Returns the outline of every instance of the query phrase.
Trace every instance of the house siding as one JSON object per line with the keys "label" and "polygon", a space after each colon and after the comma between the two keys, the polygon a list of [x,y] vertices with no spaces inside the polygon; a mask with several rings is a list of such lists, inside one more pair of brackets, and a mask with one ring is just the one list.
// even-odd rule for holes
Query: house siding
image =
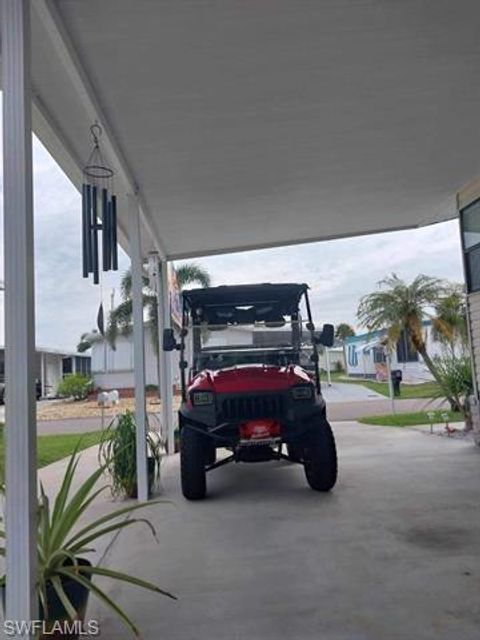
{"label": "house siding", "polygon": [[470,336],[472,359],[477,390],[480,386],[480,292],[479,292],[469,294],[467,298],[469,321]]}

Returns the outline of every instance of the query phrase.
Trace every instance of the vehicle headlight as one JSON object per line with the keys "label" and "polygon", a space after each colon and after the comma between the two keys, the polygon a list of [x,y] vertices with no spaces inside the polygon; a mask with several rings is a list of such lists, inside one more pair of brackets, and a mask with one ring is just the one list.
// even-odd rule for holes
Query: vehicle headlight
{"label": "vehicle headlight", "polygon": [[193,406],[204,406],[213,404],[214,396],[212,392],[208,391],[197,391],[192,393],[191,397]]}
{"label": "vehicle headlight", "polygon": [[313,398],[313,389],[311,385],[306,385],[302,386],[292,387],[292,395],[295,400],[307,400]]}

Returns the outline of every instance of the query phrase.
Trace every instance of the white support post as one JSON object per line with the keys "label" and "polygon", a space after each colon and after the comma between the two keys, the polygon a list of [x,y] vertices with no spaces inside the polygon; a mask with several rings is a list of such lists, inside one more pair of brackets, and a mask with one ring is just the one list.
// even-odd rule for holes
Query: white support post
{"label": "white support post", "polygon": [[46,391],[47,385],[46,374],[47,370],[46,365],[45,352],[42,351],[40,355],[41,359],[41,392],[42,398],[46,398]]}
{"label": "white support post", "polygon": [[[31,100],[30,85],[30,0],[2,0],[1,27],[3,98],[4,230],[5,292],[5,331],[6,435],[6,618],[17,622],[35,620],[38,616],[38,596],[36,592],[37,522],[36,423],[35,406],[35,353],[32,162]],[[17,639],[29,637],[27,633],[18,631],[12,637]]]}
{"label": "white support post", "polygon": [[159,396],[161,400],[161,431],[162,439],[166,440],[168,437],[168,419],[165,399],[168,393],[168,387],[167,382],[168,374],[167,370],[170,364],[167,354],[163,349],[164,314],[163,307],[163,300],[165,293],[162,278],[162,269],[160,259],[157,252],[150,253],[150,271],[153,281],[152,285],[157,295],[157,318],[158,352],[157,356],[158,374],[158,382]]}
{"label": "white support post", "polygon": [[[173,418],[173,387],[171,363],[171,353],[164,353],[165,361],[165,398],[162,402],[162,420],[168,435],[168,454],[172,456],[175,452],[175,445],[174,438],[175,424]],[[163,316],[163,328],[171,328],[171,313],[168,280],[168,262],[163,261],[161,265],[162,298],[161,296]]]}
{"label": "white support post", "polygon": [[145,380],[145,349],[144,344],[143,291],[143,268],[141,252],[139,210],[137,201],[133,196],[129,196],[130,233],[129,238],[132,278],[133,331],[135,400],[136,440],[136,454],[138,499],[145,502],[148,498],[148,479],[146,436],[147,426]]}

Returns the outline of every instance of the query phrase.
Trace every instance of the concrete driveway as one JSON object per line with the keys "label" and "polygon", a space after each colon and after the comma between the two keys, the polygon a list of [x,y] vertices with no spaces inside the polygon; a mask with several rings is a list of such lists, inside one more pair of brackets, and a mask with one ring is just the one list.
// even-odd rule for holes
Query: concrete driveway
{"label": "concrete driveway", "polygon": [[330,387],[326,382],[322,382],[322,393],[325,399],[328,404],[333,403],[363,402],[375,400],[385,400],[385,396],[374,391],[365,386],[358,384],[333,382]]}
{"label": "concrete driveway", "polygon": [[[210,499],[190,504],[180,496],[177,458],[169,459],[164,472],[164,496],[173,503],[151,507],[148,511],[158,530],[158,545],[146,531],[125,531],[107,555],[110,566],[131,571],[177,593],[177,603],[127,586],[115,586],[111,592],[141,627],[145,639],[194,640],[412,640],[478,640],[480,624],[480,516],[479,512],[480,452],[469,441],[448,439],[407,430],[344,423],[335,425],[340,464],[339,484],[331,494],[323,495],[307,489],[301,466],[284,463],[232,465],[213,471],[209,479]],[[88,616],[101,620],[103,638],[121,640],[130,636],[106,610],[92,601]]]}

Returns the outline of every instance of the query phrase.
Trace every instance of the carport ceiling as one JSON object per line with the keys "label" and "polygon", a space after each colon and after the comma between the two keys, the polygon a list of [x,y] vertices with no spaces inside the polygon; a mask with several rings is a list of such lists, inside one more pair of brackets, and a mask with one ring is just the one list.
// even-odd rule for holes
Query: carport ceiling
{"label": "carport ceiling", "polygon": [[[152,237],[160,239],[167,256],[174,258],[310,241],[418,226],[454,216],[455,192],[480,173],[480,3],[476,0],[222,0],[63,0],[56,2],[35,0],[33,15],[33,80],[36,94],[35,129],[72,178],[79,183],[78,164],[89,155],[89,126],[96,115],[117,146],[112,162],[122,164],[123,191],[136,184],[144,207],[144,247],[147,251]],[[122,223],[125,227],[127,212],[124,206]]]}

